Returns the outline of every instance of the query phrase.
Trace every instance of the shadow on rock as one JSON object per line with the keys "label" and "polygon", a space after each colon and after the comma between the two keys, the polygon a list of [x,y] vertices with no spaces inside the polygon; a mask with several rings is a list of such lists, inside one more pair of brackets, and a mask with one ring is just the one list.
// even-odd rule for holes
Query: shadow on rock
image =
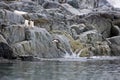
{"label": "shadow on rock", "polygon": [[16,59],[16,58],[13,54],[13,50],[12,49],[8,44],[1,42],[0,43],[0,57],[2,57],[6,59]]}

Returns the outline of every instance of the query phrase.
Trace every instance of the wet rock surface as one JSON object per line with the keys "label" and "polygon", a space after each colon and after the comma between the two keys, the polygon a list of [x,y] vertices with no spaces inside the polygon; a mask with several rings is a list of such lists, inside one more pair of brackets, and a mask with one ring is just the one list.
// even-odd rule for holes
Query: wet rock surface
{"label": "wet rock surface", "polygon": [[15,55],[13,54],[13,50],[12,49],[8,44],[1,42],[0,43],[0,57],[2,57],[6,59],[16,59]]}
{"label": "wet rock surface", "polygon": [[[1,51],[1,56],[5,58],[12,58],[13,55],[22,56],[21,60],[22,59],[24,59],[27,55],[29,60],[31,58],[28,56],[36,56],[42,58],[59,58],[63,57],[66,53],[70,54],[68,55],[79,54],[80,50],[84,49],[82,53],[82,56],[87,56],[89,52],[93,52],[93,55],[97,55],[97,53],[102,53],[99,55],[115,55],[119,53],[115,52],[116,51],[120,52],[119,51],[119,39],[113,36],[119,36],[120,34],[120,28],[119,30],[120,22],[120,9],[112,4],[109,0],[68,0],[65,2],[59,2],[59,0],[37,0],[38,2],[34,0],[18,0],[20,1],[12,0],[1,0],[0,3],[0,39],[1,45],[0,43]],[[60,41],[59,43],[54,43],[53,40],[56,39]],[[93,51],[89,48],[92,47]],[[95,43],[99,42],[99,44]],[[109,51],[113,51],[112,53]],[[104,40],[105,44],[103,42]],[[108,38],[110,39],[105,39]]]}
{"label": "wet rock surface", "polygon": [[119,48],[120,42],[119,43],[120,36],[116,36],[114,37],[108,38],[108,39],[112,44],[110,46],[113,53],[113,55],[119,56],[120,54],[120,46]]}

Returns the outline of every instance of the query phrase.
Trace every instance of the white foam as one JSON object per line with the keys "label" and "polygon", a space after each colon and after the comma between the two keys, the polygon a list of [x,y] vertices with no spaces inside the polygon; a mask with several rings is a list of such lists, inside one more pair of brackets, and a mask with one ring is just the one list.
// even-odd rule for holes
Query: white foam
{"label": "white foam", "polygon": [[70,55],[67,51],[66,54],[65,53],[64,58],[80,58],[74,53],[73,53]]}

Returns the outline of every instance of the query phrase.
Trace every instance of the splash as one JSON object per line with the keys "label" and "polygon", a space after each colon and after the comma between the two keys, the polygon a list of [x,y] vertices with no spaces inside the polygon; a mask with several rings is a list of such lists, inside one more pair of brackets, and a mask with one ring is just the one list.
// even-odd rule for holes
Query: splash
{"label": "splash", "polygon": [[81,49],[77,55],[78,58],[85,49]]}
{"label": "splash", "polygon": [[65,53],[64,58],[79,58],[79,56],[78,56],[74,53],[73,53],[70,55],[67,51],[66,54]]}
{"label": "splash", "polygon": [[73,53],[71,55],[66,51],[65,50],[66,54],[64,56],[64,58],[80,58],[81,53],[86,49],[82,49],[77,53],[78,52],[74,52],[70,51]]}

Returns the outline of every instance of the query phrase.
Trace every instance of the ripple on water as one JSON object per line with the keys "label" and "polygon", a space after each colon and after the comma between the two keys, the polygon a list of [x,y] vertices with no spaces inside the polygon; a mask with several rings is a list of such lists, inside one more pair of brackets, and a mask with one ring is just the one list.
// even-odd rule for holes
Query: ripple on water
{"label": "ripple on water", "polygon": [[11,63],[9,64],[5,63],[4,65],[0,64],[0,80],[119,80],[120,78],[120,59],[114,59],[116,58],[110,59],[104,59],[102,60],[94,57],[93,59],[89,59],[83,58],[84,61],[77,60],[67,59],[64,60],[60,59],[55,59],[48,61],[50,60],[44,60],[37,62],[21,62]]}

